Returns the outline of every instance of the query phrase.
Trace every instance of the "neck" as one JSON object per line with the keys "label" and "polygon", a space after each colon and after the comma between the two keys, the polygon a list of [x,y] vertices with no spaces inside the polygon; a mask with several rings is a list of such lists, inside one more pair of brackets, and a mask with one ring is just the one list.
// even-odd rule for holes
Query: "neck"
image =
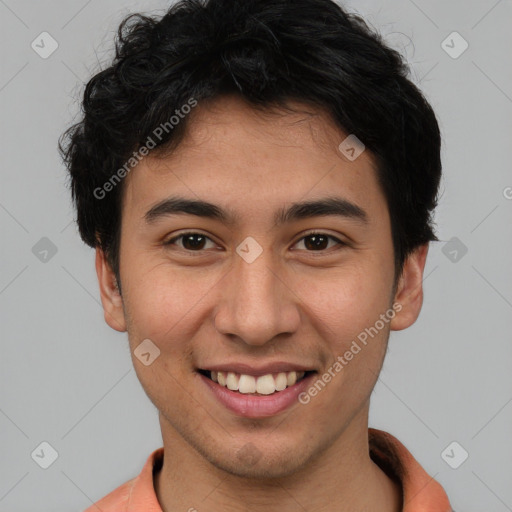
{"label": "neck", "polygon": [[155,490],[163,512],[173,512],[177,510],[208,510],[212,512],[230,512],[245,509],[249,503],[251,512],[267,512],[275,510],[282,512],[295,512],[298,508],[314,512],[352,512],[356,510],[378,510],[382,512],[400,512],[403,508],[401,486],[389,478],[369,457],[367,410],[359,418],[355,418],[329,448],[319,454],[304,467],[291,475],[279,479],[247,478],[230,474],[215,466],[205,459],[180,436],[165,419],[161,419],[164,444],[164,461],[162,470],[154,476]]}

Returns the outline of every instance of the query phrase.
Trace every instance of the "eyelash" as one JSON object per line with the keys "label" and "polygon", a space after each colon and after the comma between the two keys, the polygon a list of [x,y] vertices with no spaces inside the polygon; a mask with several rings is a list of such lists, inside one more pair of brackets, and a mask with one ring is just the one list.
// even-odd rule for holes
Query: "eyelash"
{"label": "eyelash", "polygon": [[[305,239],[311,236],[324,236],[330,239],[335,241],[341,247],[349,245],[339,239],[333,236],[323,232],[319,231],[313,231],[307,233],[294,244],[295,245]],[[189,231],[176,236],[162,243],[165,246],[169,246],[174,244],[174,242],[187,236],[192,235],[198,235],[203,237],[212,242],[211,238],[201,232]],[[181,248],[185,251],[189,253],[201,253],[206,249],[202,249],[195,251],[192,250]],[[328,249],[321,249],[323,250],[314,251],[312,250],[306,252],[313,253],[325,253]]]}

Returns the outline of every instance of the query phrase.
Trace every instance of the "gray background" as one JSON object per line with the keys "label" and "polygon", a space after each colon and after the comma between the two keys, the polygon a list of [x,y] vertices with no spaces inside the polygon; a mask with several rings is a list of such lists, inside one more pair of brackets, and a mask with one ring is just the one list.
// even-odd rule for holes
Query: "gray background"
{"label": "gray background", "polygon": [[[0,281],[1,342],[0,365],[0,512],[41,511],[80,511],[138,473],[150,452],[162,444],[156,411],[142,389],[132,368],[126,335],[115,332],[104,323],[94,267],[94,253],[80,241],[75,228],[65,172],[56,150],[57,137],[76,117],[83,84],[110,59],[114,31],[125,14],[135,11],[162,13],[167,1],[48,1],[0,0],[1,74],[0,78],[1,140],[0,224],[2,231]],[[391,335],[389,352],[373,396],[370,424],[398,436],[428,472],[446,488],[455,511],[512,511],[512,380],[511,363],[512,293],[512,199],[510,157],[512,129],[511,0],[347,1],[350,10],[359,12],[408,58],[415,79],[437,112],[442,132],[444,173],[441,202],[436,217],[440,242],[431,245],[425,275],[425,300],[422,315],[413,327]],[[45,60],[30,47],[42,31],[50,33],[60,46]],[[49,469],[42,469],[30,455],[46,440],[59,454]],[[448,55],[441,43],[456,30],[470,46],[458,59]],[[461,445],[448,452],[453,465],[466,449],[470,457],[455,470],[440,455],[453,440]],[[461,48],[460,40],[448,41],[454,52]]]}

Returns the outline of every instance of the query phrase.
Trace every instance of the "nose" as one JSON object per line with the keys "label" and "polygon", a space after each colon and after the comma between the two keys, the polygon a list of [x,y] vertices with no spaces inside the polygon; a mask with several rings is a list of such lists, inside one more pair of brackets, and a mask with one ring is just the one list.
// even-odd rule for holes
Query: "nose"
{"label": "nose", "polygon": [[293,333],[297,331],[300,321],[300,315],[298,307],[300,299],[293,290],[293,286],[286,274],[273,260],[272,250],[267,248],[253,261],[249,263],[235,253],[233,264],[228,274],[223,280],[223,287],[222,296],[216,310],[215,319],[215,327],[221,333],[234,339],[240,340],[249,345],[263,345],[273,340],[280,335]]}

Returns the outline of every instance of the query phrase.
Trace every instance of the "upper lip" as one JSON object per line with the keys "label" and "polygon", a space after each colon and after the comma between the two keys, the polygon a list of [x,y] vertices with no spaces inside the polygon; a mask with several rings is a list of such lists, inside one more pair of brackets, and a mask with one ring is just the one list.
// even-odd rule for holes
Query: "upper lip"
{"label": "upper lip", "polygon": [[299,364],[276,361],[264,364],[257,365],[255,364],[247,364],[238,362],[217,364],[207,364],[199,368],[203,370],[229,372],[258,376],[274,373],[289,372],[294,371],[298,372],[303,371],[312,371],[312,367],[309,367]]}

